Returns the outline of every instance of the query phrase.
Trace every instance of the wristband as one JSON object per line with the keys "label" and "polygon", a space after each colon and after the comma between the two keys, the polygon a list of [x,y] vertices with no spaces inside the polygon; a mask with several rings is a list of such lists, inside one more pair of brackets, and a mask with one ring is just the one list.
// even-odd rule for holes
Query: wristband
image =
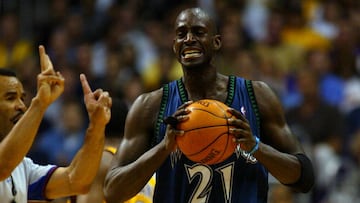
{"label": "wristband", "polygon": [[296,190],[295,191],[299,192],[306,193],[310,191],[314,185],[315,180],[314,175],[314,171],[313,166],[311,160],[304,154],[300,153],[293,155],[299,160],[301,167],[301,173],[299,178],[296,183],[290,184],[284,184],[291,187]]}
{"label": "wristband", "polygon": [[252,155],[258,150],[259,146],[259,139],[256,135],[255,137],[255,141],[256,141],[255,145],[250,151],[246,152],[247,154]]}

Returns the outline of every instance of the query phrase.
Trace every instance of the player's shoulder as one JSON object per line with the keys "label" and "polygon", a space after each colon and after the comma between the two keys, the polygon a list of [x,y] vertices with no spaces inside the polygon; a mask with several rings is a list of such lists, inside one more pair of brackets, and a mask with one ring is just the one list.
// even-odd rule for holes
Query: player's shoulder
{"label": "player's shoulder", "polygon": [[254,90],[256,101],[262,116],[273,116],[275,112],[279,113],[283,111],[281,103],[278,97],[271,87],[270,85],[263,81],[252,81],[252,85]]}
{"label": "player's shoulder", "polygon": [[160,104],[163,93],[163,91],[161,87],[160,89],[159,89],[149,92],[144,93],[138,96],[136,100],[134,101],[134,105],[139,105],[140,107],[153,106],[159,104]]}
{"label": "player's shoulder", "polygon": [[267,98],[271,99],[275,99],[272,97],[277,97],[272,89],[266,82],[258,80],[252,80],[251,82],[257,99]]}
{"label": "player's shoulder", "polygon": [[138,96],[137,98],[131,106],[131,107],[128,114],[128,118],[130,118],[138,120],[149,121],[151,124],[155,118],[154,115],[157,115],[158,112],[160,107],[162,96],[162,89],[158,89],[151,92],[144,93]]}
{"label": "player's shoulder", "polygon": [[258,80],[251,80],[251,82],[254,88],[261,90],[264,90],[265,88],[265,91],[267,91],[266,88],[267,89],[271,88],[270,87],[266,82]]}

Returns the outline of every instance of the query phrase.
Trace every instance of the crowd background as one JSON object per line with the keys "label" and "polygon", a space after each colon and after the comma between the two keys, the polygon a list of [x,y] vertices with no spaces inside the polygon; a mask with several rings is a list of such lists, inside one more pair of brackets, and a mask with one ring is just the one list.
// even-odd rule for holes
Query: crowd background
{"label": "crowd background", "polygon": [[[360,1],[356,0],[177,0],[77,0],[0,0],[0,67],[8,67],[16,70],[30,99],[36,91],[36,76],[39,69],[37,50],[39,44],[44,44],[56,69],[62,72],[66,80],[64,93],[58,101],[50,107],[41,126],[39,134],[29,156],[39,163],[67,164],[82,143],[86,123],[82,101],[79,73],[85,73],[92,87],[96,88],[100,87],[109,91],[114,98],[129,107],[139,94],[159,88],[163,84],[182,75],[181,69],[172,52],[173,26],[175,17],[182,8],[198,6],[204,9],[214,17],[222,37],[222,48],[215,61],[221,73],[238,75],[253,80],[262,80],[268,83],[279,97],[284,106],[288,122],[295,135],[299,138],[314,164],[316,176],[316,185],[309,194],[294,194],[285,187],[270,178],[269,203],[335,203],[360,202],[360,14]],[[108,127],[108,132],[121,137],[126,111],[113,112],[114,117]]]}

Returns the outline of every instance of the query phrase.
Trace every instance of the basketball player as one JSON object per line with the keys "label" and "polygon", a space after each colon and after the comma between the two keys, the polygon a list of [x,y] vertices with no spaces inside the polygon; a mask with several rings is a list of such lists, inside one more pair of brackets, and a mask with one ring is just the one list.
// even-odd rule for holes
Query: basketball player
{"label": "basketball player", "polygon": [[90,122],[86,132],[84,144],[68,167],[59,167],[52,165],[37,165],[29,158],[25,157],[33,142],[44,114],[48,106],[56,100],[62,93],[64,89],[64,79],[62,75],[54,70],[51,62],[42,45],[39,49],[41,67],[41,71],[37,77],[38,90],[34,98],[32,98],[29,108],[25,107],[24,100],[25,94],[22,84],[16,76],[14,72],[6,69],[0,69],[0,171],[0,202],[5,203],[24,203],[36,201],[54,199],[60,197],[83,193],[87,192],[88,189],[97,172],[104,145],[104,133],[106,124],[109,122],[111,115],[110,110],[112,102],[111,98],[107,92],[100,89],[93,92],[90,88],[85,76],[80,74],[80,78],[83,88],[85,105],[88,112]]}
{"label": "basketball player", "polygon": [[[180,203],[205,202],[260,203],[267,202],[268,184],[268,172],[285,185],[300,192],[307,192],[312,188],[314,181],[312,163],[305,154],[297,139],[292,135],[285,120],[283,111],[279,101],[268,85],[260,81],[250,81],[240,77],[221,75],[211,62],[215,54],[221,48],[221,38],[217,33],[214,21],[202,10],[198,8],[190,8],[182,11],[177,17],[175,24],[175,37],[173,43],[173,50],[183,69],[183,77],[164,86],[160,89],[142,95],[138,97],[129,111],[126,122],[124,138],[119,147],[112,166],[107,175],[105,183],[105,193],[108,203],[120,203],[138,192],[156,171],[156,182],[154,198],[154,202]],[[229,119],[230,130],[236,137],[235,142],[241,143],[242,148],[235,151],[233,155],[223,162],[215,165],[207,165],[191,162],[177,150],[175,137],[184,135],[182,131],[177,130],[175,124],[186,120],[188,112],[185,107],[192,102],[201,99],[213,99],[221,101],[231,107],[229,110],[237,119]],[[162,121],[169,116],[173,118],[169,125]]]}

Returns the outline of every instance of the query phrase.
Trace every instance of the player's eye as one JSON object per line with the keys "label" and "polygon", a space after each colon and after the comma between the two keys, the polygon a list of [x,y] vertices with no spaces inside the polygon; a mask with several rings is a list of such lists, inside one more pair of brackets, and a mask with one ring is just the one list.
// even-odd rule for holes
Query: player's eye
{"label": "player's eye", "polygon": [[186,36],[186,32],[182,31],[178,31],[177,33],[177,37],[180,38],[184,38]]}
{"label": "player's eye", "polygon": [[201,36],[200,37],[205,35],[207,33],[205,31],[201,29],[197,29],[196,32],[195,32],[197,36]]}
{"label": "player's eye", "polygon": [[8,101],[12,101],[16,99],[16,97],[11,95],[12,96],[8,96],[4,98]]}

